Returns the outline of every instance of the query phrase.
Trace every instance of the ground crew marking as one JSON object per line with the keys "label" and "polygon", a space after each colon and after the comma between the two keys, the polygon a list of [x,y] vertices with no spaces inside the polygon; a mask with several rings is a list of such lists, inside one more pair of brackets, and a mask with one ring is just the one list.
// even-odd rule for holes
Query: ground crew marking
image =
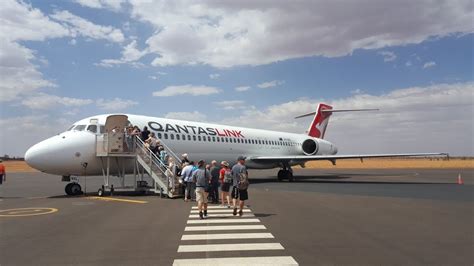
{"label": "ground crew marking", "polygon": [[18,208],[14,209],[0,210],[0,217],[18,217],[33,216],[49,214],[59,211],[55,208],[50,208],[38,207],[36,208]]}
{"label": "ground crew marking", "polygon": [[[271,265],[299,265],[292,256],[255,256],[255,252],[263,252],[268,251],[277,252],[281,252],[285,249],[281,244],[274,241],[275,237],[271,233],[262,231],[267,229],[255,216],[248,207],[243,210],[245,213],[242,217],[232,215],[233,210],[222,206],[208,206],[209,217],[203,220],[199,219],[197,207],[193,207],[185,228],[185,233],[181,239],[183,244],[178,246],[177,254],[196,253],[196,258],[175,258],[173,266],[190,265]],[[226,252],[236,252],[242,253],[242,257],[225,257]],[[247,252],[252,252],[253,257],[245,256]],[[242,243],[235,243],[235,240],[242,240]],[[253,243],[258,238],[260,243]],[[202,258],[204,253],[207,258]],[[233,232],[225,232],[225,231],[235,231]],[[206,241],[205,245],[202,241]],[[229,242],[225,243],[227,239]]]}
{"label": "ground crew marking", "polygon": [[93,199],[107,201],[111,201],[124,202],[131,203],[144,204],[148,203],[148,201],[134,200],[124,199],[120,198],[104,197],[98,197],[92,196],[94,197],[86,197],[89,199]]}

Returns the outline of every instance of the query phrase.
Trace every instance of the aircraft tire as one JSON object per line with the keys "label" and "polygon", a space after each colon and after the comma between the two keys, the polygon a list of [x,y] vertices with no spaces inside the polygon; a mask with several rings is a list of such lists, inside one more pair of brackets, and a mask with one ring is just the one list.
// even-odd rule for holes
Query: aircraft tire
{"label": "aircraft tire", "polygon": [[285,171],[283,170],[279,170],[277,176],[279,182],[280,182],[284,179],[285,175]]}
{"label": "aircraft tire", "polygon": [[71,196],[73,195],[71,189],[71,185],[74,183],[68,183],[65,187],[65,191],[66,195]]}
{"label": "aircraft tire", "polygon": [[71,193],[71,195],[75,196],[77,195],[81,195],[83,193],[80,184],[76,183],[71,183],[70,189]]}
{"label": "aircraft tire", "polygon": [[97,193],[99,197],[103,197],[104,196],[104,192],[102,188],[99,188],[98,192]]}
{"label": "aircraft tire", "polygon": [[287,174],[286,172],[289,182],[294,182],[295,180],[295,179],[292,172],[288,171],[287,170]]}

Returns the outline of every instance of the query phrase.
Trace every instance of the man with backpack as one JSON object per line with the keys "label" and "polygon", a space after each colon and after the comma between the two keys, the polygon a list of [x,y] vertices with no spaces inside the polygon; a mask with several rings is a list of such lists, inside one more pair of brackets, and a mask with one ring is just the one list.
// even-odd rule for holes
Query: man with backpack
{"label": "man with backpack", "polygon": [[229,194],[230,186],[231,186],[233,182],[233,178],[229,163],[226,161],[222,161],[221,164],[222,167],[219,173],[219,178],[221,185],[221,206],[224,207],[225,205],[226,199],[227,201],[227,207],[230,208],[231,206],[230,196]]}
{"label": "man with backpack", "polygon": [[237,160],[239,162],[232,167],[233,185],[232,193],[233,203],[233,216],[237,215],[237,199],[239,199],[239,208],[240,206],[239,216],[243,216],[243,209],[245,201],[248,199],[248,194],[247,190],[249,185],[247,169],[245,165],[245,161],[246,157],[240,155]]}

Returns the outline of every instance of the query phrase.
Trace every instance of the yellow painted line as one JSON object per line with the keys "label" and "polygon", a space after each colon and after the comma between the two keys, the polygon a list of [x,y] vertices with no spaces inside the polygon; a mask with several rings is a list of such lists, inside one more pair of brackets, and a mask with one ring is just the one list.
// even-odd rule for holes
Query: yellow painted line
{"label": "yellow painted line", "polygon": [[94,199],[106,201],[113,201],[124,202],[131,203],[144,204],[148,203],[147,201],[133,200],[119,198],[105,197],[86,197],[89,199]]}
{"label": "yellow painted line", "polygon": [[33,216],[49,214],[59,211],[55,208],[46,208],[38,207],[36,208],[20,208],[14,209],[0,210],[0,217],[16,217]]}

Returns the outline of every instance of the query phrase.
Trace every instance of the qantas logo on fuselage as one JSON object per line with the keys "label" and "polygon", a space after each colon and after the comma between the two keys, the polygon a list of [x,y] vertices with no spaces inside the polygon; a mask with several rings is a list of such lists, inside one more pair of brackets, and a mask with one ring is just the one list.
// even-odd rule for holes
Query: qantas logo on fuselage
{"label": "qantas logo on fuselage", "polygon": [[212,127],[205,128],[196,126],[186,125],[182,125],[174,124],[174,125],[166,123],[167,124],[161,124],[157,122],[151,121],[147,123],[150,129],[159,132],[173,133],[184,134],[189,134],[215,136],[227,137],[246,138],[242,135],[242,131],[226,129],[210,128]]}

